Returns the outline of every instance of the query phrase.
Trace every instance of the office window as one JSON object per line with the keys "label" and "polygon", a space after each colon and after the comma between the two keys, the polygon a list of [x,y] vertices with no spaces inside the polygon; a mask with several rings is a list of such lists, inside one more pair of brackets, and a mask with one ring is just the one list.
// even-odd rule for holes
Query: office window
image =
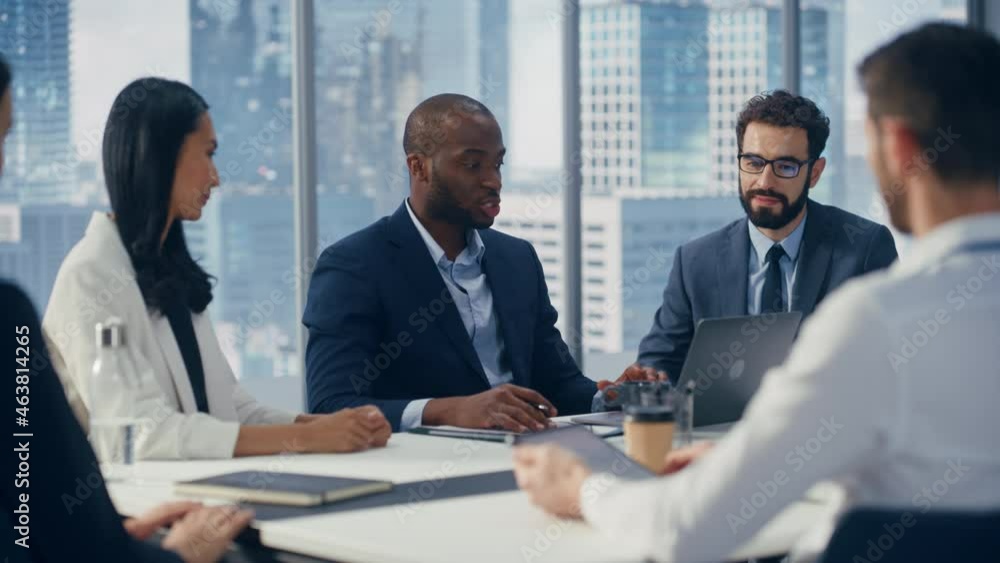
{"label": "office window", "polygon": [[216,277],[210,310],[223,351],[237,376],[263,402],[293,410],[302,409],[301,390],[293,337],[301,316],[294,306],[294,285],[284,282],[284,275],[294,276],[291,185],[290,29],[286,3],[270,0],[219,3],[202,0],[174,2],[104,0],[44,2],[32,0],[0,1],[0,28],[6,41],[2,49],[14,68],[15,128],[6,146],[8,159],[0,186],[0,224],[8,223],[12,228],[0,230],[0,269],[26,287],[39,309],[45,308],[61,260],[83,234],[93,212],[109,210],[101,160],[103,131],[112,101],[119,91],[136,78],[154,75],[189,83],[206,99],[220,146],[215,158],[221,182],[198,221],[184,224],[189,251],[208,273]]}
{"label": "office window", "polygon": [[[721,226],[738,215],[731,198],[714,197],[724,189],[731,194],[730,165],[735,166],[735,151],[730,158],[729,146],[715,141],[732,135],[735,114],[728,109],[733,100],[742,105],[745,91],[754,92],[780,87],[781,25],[772,26],[772,21],[780,22],[780,3],[643,2],[629,5],[636,15],[623,21],[622,26],[637,39],[635,57],[620,65],[622,72],[610,78],[612,85],[621,84],[629,98],[608,100],[636,119],[627,119],[626,130],[635,133],[619,140],[626,153],[617,155],[591,172],[610,179],[609,188],[584,195],[585,214],[600,214],[609,231],[598,235],[622,246],[602,250],[602,255],[620,256],[623,264],[636,259],[636,268],[623,268],[623,280],[608,280],[608,298],[621,313],[638,308],[637,318],[647,318],[653,312],[643,310],[663,298],[660,282],[634,283],[629,297],[612,289],[642,268],[650,245],[673,251],[672,241],[659,240],[648,232],[641,234],[651,240],[628,248],[628,225],[684,220],[688,215],[706,219],[685,230],[685,240],[708,232],[705,222]],[[637,347],[639,336],[613,335],[609,327],[601,342],[601,348],[615,353]],[[779,71],[762,78],[743,77],[736,69],[760,64],[769,69],[777,62]],[[765,31],[755,40],[735,22],[745,15],[760,16],[760,23],[753,26]],[[697,204],[689,205],[661,194],[673,189],[696,190]],[[597,261],[596,250],[583,247],[584,271]],[[670,265],[657,272],[638,272],[650,280],[665,280]],[[585,331],[584,348],[594,344]],[[582,4],[584,13],[596,8]],[[630,174],[619,174],[626,165]],[[764,52],[769,60],[759,61]]]}
{"label": "office window", "polygon": [[[179,32],[179,37],[190,35],[190,84],[208,100],[220,145],[216,160],[222,186],[214,195],[200,222],[186,226],[188,231],[203,238],[201,250],[209,271],[219,279],[211,308],[217,331],[232,367],[248,391],[261,401],[294,411],[302,409],[302,376],[295,347],[295,333],[300,325],[301,312],[296,309],[292,188],[292,129],[290,12],[287,4],[270,0],[252,0],[223,10],[218,3],[202,0],[189,0],[189,21]],[[145,15],[143,26],[160,26],[158,19]],[[125,16],[123,10],[107,12]]]}
{"label": "office window", "polygon": [[866,161],[867,141],[864,130],[866,101],[858,82],[855,69],[864,56],[880,45],[907,31],[933,20],[967,21],[967,3],[960,0],[930,0],[906,4],[903,20],[899,17],[891,4],[854,2],[804,3],[801,11],[802,93],[816,102],[831,118],[831,133],[825,155],[829,163],[820,182],[813,190],[813,196],[880,223],[888,224],[888,218],[876,190],[876,181]]}

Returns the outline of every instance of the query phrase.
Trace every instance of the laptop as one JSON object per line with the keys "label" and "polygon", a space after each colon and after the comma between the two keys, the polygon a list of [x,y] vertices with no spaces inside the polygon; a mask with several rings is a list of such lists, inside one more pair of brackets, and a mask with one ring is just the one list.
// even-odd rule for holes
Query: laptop
{"label": "laptop", "polygon": [[[784,361],[795,339],[802,317],[800,312],[783,313],[735,317],[703,319],[697,323],[691,346],[679,377],[679,386],[683,387],[689,381],[695,381],[694,427],[717,434],[742,417],[743,411],[758,388],[766,371]],[[607,426],[623,426],[624,414],[620,411],[609,411],[573,417],[570,421],[577,424]]]}
{"label": "laptop", "polygon": [[681,388],[690,381],[694,381],[694,428],[739,421],[750,400],[759,387],[765,373],[785,360],[794,342],[802,317],[801,311],[737,317],[703,319],[697,323],[694,336],[679,378]]}

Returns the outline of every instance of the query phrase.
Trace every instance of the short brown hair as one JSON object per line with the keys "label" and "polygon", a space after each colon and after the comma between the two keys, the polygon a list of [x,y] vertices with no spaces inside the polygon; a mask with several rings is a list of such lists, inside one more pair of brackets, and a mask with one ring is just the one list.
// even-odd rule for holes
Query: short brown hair
{"label": "short brown hair", "polygon": [[[858,68],[859,79],[868,98],[868,114],[874,119],[885,116],[901,118],[914,133],[923,149],[930,167],[945,181],[1000,181],[1000,159],[996,150],[1000,142],[1000,41],[989,33],[954,24],[932,23],[902,35],[868,55]],[[939,146],[944,138],[946,149]]]}

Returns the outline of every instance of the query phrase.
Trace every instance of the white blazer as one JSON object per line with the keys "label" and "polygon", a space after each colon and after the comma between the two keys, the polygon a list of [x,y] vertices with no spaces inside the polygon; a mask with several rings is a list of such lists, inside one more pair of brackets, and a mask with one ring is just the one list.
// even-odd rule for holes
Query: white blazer
{"label": "white blazer", "polygon": [[208,313],[191,314],[203,366],[209,414],[199,413],[183,358],[167,318],[147,308],[135,279],[136,274],[113,219],[101,212],[94,214],[84,236],[71,250],[60,267],[43,321],[43,328],[54,366],[61,379],[74,411],[84,428],[88,427],[88,381],[98,351],[94,333],[96,324],[113,316],[121,318],[126,326],[126,345],[142,354],[152,367],[155,384],[148,379],[136,398],[140,417],[147,420],[137,438],[136,457],[140,459],[232,458],[240,424],[273,424],[293,422],[295,415],[261,405],[239,386],[221,350]]}

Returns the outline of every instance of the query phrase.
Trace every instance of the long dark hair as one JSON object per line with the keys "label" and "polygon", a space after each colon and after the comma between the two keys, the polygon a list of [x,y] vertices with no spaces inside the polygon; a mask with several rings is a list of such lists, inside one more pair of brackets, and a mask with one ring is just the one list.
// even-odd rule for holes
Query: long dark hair
{"label": "long dark hair", "polygon": [[10,67],[4,55],[0,52],[0,96],[2,96],[8,89],[11,83],[12,75]]}
{"label": "long dark hair", "polygon": [[103,164],[106,183],[118,230],[136,272],[137,282],[147,306],[162,312],[172,305],[183,304],[195,312],[202,312],[212,300],[212,279],[192,258],[187,248],[180,219],[174,219],[161,249],[161,237],[166,227],[177,160],[186,136],[196,130],[199,118],[207,112],[209,106],[199,94],[183,83],[151,77],[134,81],[119,93],[112,106],[103,138]]}

